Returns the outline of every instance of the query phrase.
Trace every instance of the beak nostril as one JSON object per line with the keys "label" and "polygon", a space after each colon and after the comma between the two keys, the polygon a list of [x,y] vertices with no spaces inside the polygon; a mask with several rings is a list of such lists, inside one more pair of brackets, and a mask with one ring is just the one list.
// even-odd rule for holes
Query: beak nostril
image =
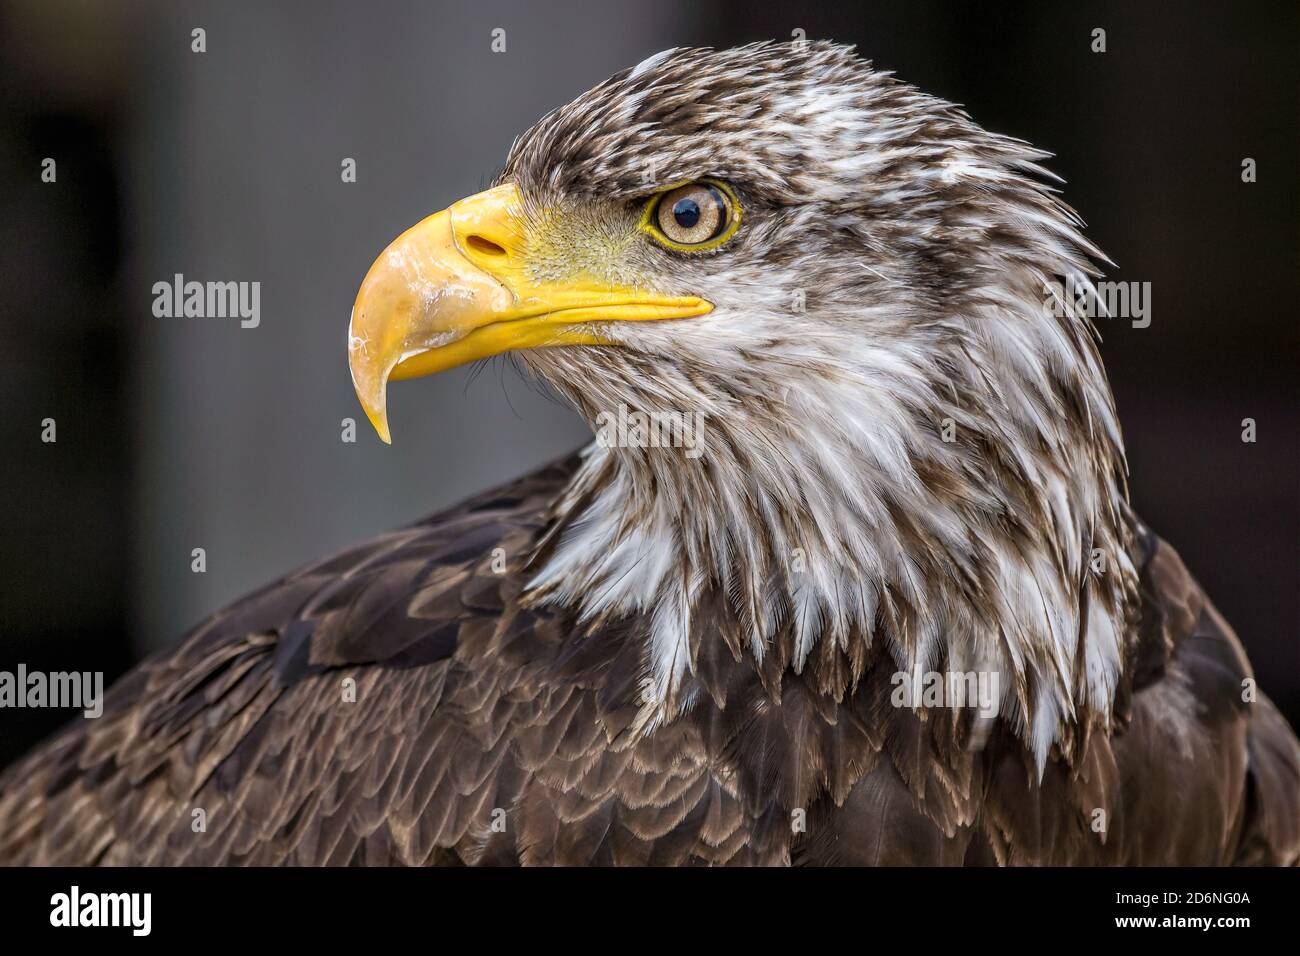
{"label": "beak nostril", "polygon": [[482,254],[492,256],[502,256],[506,255],[506,250],[498,244],[478,235],[469,235],[465,241],[467,246],[471,249]]}

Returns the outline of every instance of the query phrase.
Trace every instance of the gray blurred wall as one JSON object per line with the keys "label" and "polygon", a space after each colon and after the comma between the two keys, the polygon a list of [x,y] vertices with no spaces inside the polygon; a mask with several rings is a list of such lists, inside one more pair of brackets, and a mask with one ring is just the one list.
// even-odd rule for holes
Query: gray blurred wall
{"label": "gray blurred wall", "polygon": [[[152,3],[135,33],[140,45],[125,204],[134,252],[128,271],[136,337],[136,551],[131,557],[140,649],[162,645],[229,601],[305,562],[419,517],[570,450],[590,437],[582,422],[499,359],[478,373],[467,367],[392,390],[393,447],[382,446],[363,417],[351,389],[345,357],[345,329],[353,297],[369,264],[389,241],[413,222],[488,184],[514,137],[546,112],[614,72],[693,34],[686,4],[388,3],[334,2],[290,5]],[[153,318],[151,286],[177,273],[189,279],[261,282],[261,326],[242,330],[237,319]],[[356,444],[342,442],[340,422],[347,416],[358,420]],[[207,53],[190,52],[190,30],[205,28]],[[341,182],[342,158],[357,160],[358,182]],[[191,550],[205,548],[207,573],[191,572]],[[506,29],[506,52],[491,52],[491,30]]]}

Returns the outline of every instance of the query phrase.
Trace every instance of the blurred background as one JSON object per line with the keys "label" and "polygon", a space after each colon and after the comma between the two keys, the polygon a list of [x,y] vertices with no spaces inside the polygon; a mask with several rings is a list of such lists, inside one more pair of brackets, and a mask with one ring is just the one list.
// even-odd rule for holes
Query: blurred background
{"label": "blurred background", "polygon": [[[345,326],[354,294],[373,257],[406,226],[489,183],[516,133],[588,87],[661,48],[804,36],[856,43],[863,55],[927,91],[964,104],[978,122],[1057,153],[1053,166],[1094,239],[1120,265],[1110,278],[1152,283],[1152,326],[1103,322],[1104,352],[1126,434],[1135,507],[1177,549],[1239,632],[1265,688],[1296,724],[1300,715],[1300,420],[1296,386],[1300,353],[1297,5],[1224,2],[976,5],[903,0],[828,7],[733,0],[645,0],[637,3],[235,2],[0,0],[0,669],[122,671],[233,599],[302,563],[423,515],[574,448],[589,434],[578,419],[500,360],[392,391],[393,447],[382,446],[359,412],[345,365]],[[152,285],[179,273],[194,280],[261,282],[261,325],[243,330],[237,318],[154,318]],[[0,711],[0,766],[71,715],[69,711]],[[358,419],[357,442],[341,442],[341,419]],[[191,550],[206,549],[207,573],[191,573]],[[1258,182],[1241,182],[1243,158],[1257,160]],[[1257,421],[1257,442],[1241,442],[1242,418]],[[44,418],[56,419],[57,443],[39,440]],[[356,183],[341,181],[343,159],[356,160]],[[193,29],[205,30],[206,53],[191,52]],[[1096,27],[1106,29],[1106,53],[1091,52]],[[41,181],[44,158],[56,160],[56,182]],[[505,29],[505,52],[490,49],[495,28]]]}

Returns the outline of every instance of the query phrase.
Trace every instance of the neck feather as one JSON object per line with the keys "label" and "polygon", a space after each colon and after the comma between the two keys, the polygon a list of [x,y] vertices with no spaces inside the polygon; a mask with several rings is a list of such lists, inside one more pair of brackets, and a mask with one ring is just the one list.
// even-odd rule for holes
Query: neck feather
{"label": "neck feather", "polygon": [[[1043,765],[1054,743],[1065,747],[1092,726],[1108,724],[1126,652],[1136,588],[1122,446],[1113,403],[1087,323],[1069,314],[1046,317],[1042,297],[1044,277],[1027,269],[1002,279],[997,296],[965,301],[963,313],[944,325],[943,359],[929,376],[881,385],[881,377],[811,362],[778,400],[741,402],[694,379],[677,383],[707,415],[703,456],[694,459],[679,448],[588,447],[585,461],[554,508],[553,531],[540,550],[530,592],[536,601],[571,606],[591,626],[626,615],[648,615],[645,726],[669,719],[692,701],[689,688],[703,642],[727,639],[736,654],[760,667],[773,658],[835,694],[856,683],[869,650],[886,652],[899,672],[996,675],[998,719],[1008,721]],[[727,635],[698,634],[701,607],[726,603]],[[641,411],[659,411],[647,395]]]}

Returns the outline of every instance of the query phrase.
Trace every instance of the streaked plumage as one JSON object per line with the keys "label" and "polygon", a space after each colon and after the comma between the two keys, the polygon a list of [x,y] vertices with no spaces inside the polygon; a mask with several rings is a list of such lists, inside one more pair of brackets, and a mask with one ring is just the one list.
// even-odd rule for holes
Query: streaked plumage
{"label": "streaked plumage", "polygon": [[[1044,283],[1055,275],[1096,272],[1076,216],[1035,179],[1045,153],[981,130],[962,112],[871,69],[841,46],[763,44],[729,51],[667,50],[545,118],[514,145],[501,178],[525,197],[518,225],[532,273],[553,281],[575,276],[709,299],[711,313],[682,321],[609,323],[606,345],[527,350],[522,359],[591,421],[612,408],[703,410],[708,452],[697,463],[674,449],[597,447],[438,516],[306,569],[226,610],[116,686],[99,721],[80,721],[0,777],[0,863],[1294,863],[1300,855],[1300,745],[1266,697],[1248,694],[1250,671],[1238,641],[1176,557],[1129,510],[1118,421],[1087,321],[1044,309]],[[745,225],[718,251],[692,257],[626,238],[647,193],[705,176],[731,183],[745,205]],[[892,706],[895,675],[923,669],[1004,674],[999,717],[981,720],[970,709]]]}

